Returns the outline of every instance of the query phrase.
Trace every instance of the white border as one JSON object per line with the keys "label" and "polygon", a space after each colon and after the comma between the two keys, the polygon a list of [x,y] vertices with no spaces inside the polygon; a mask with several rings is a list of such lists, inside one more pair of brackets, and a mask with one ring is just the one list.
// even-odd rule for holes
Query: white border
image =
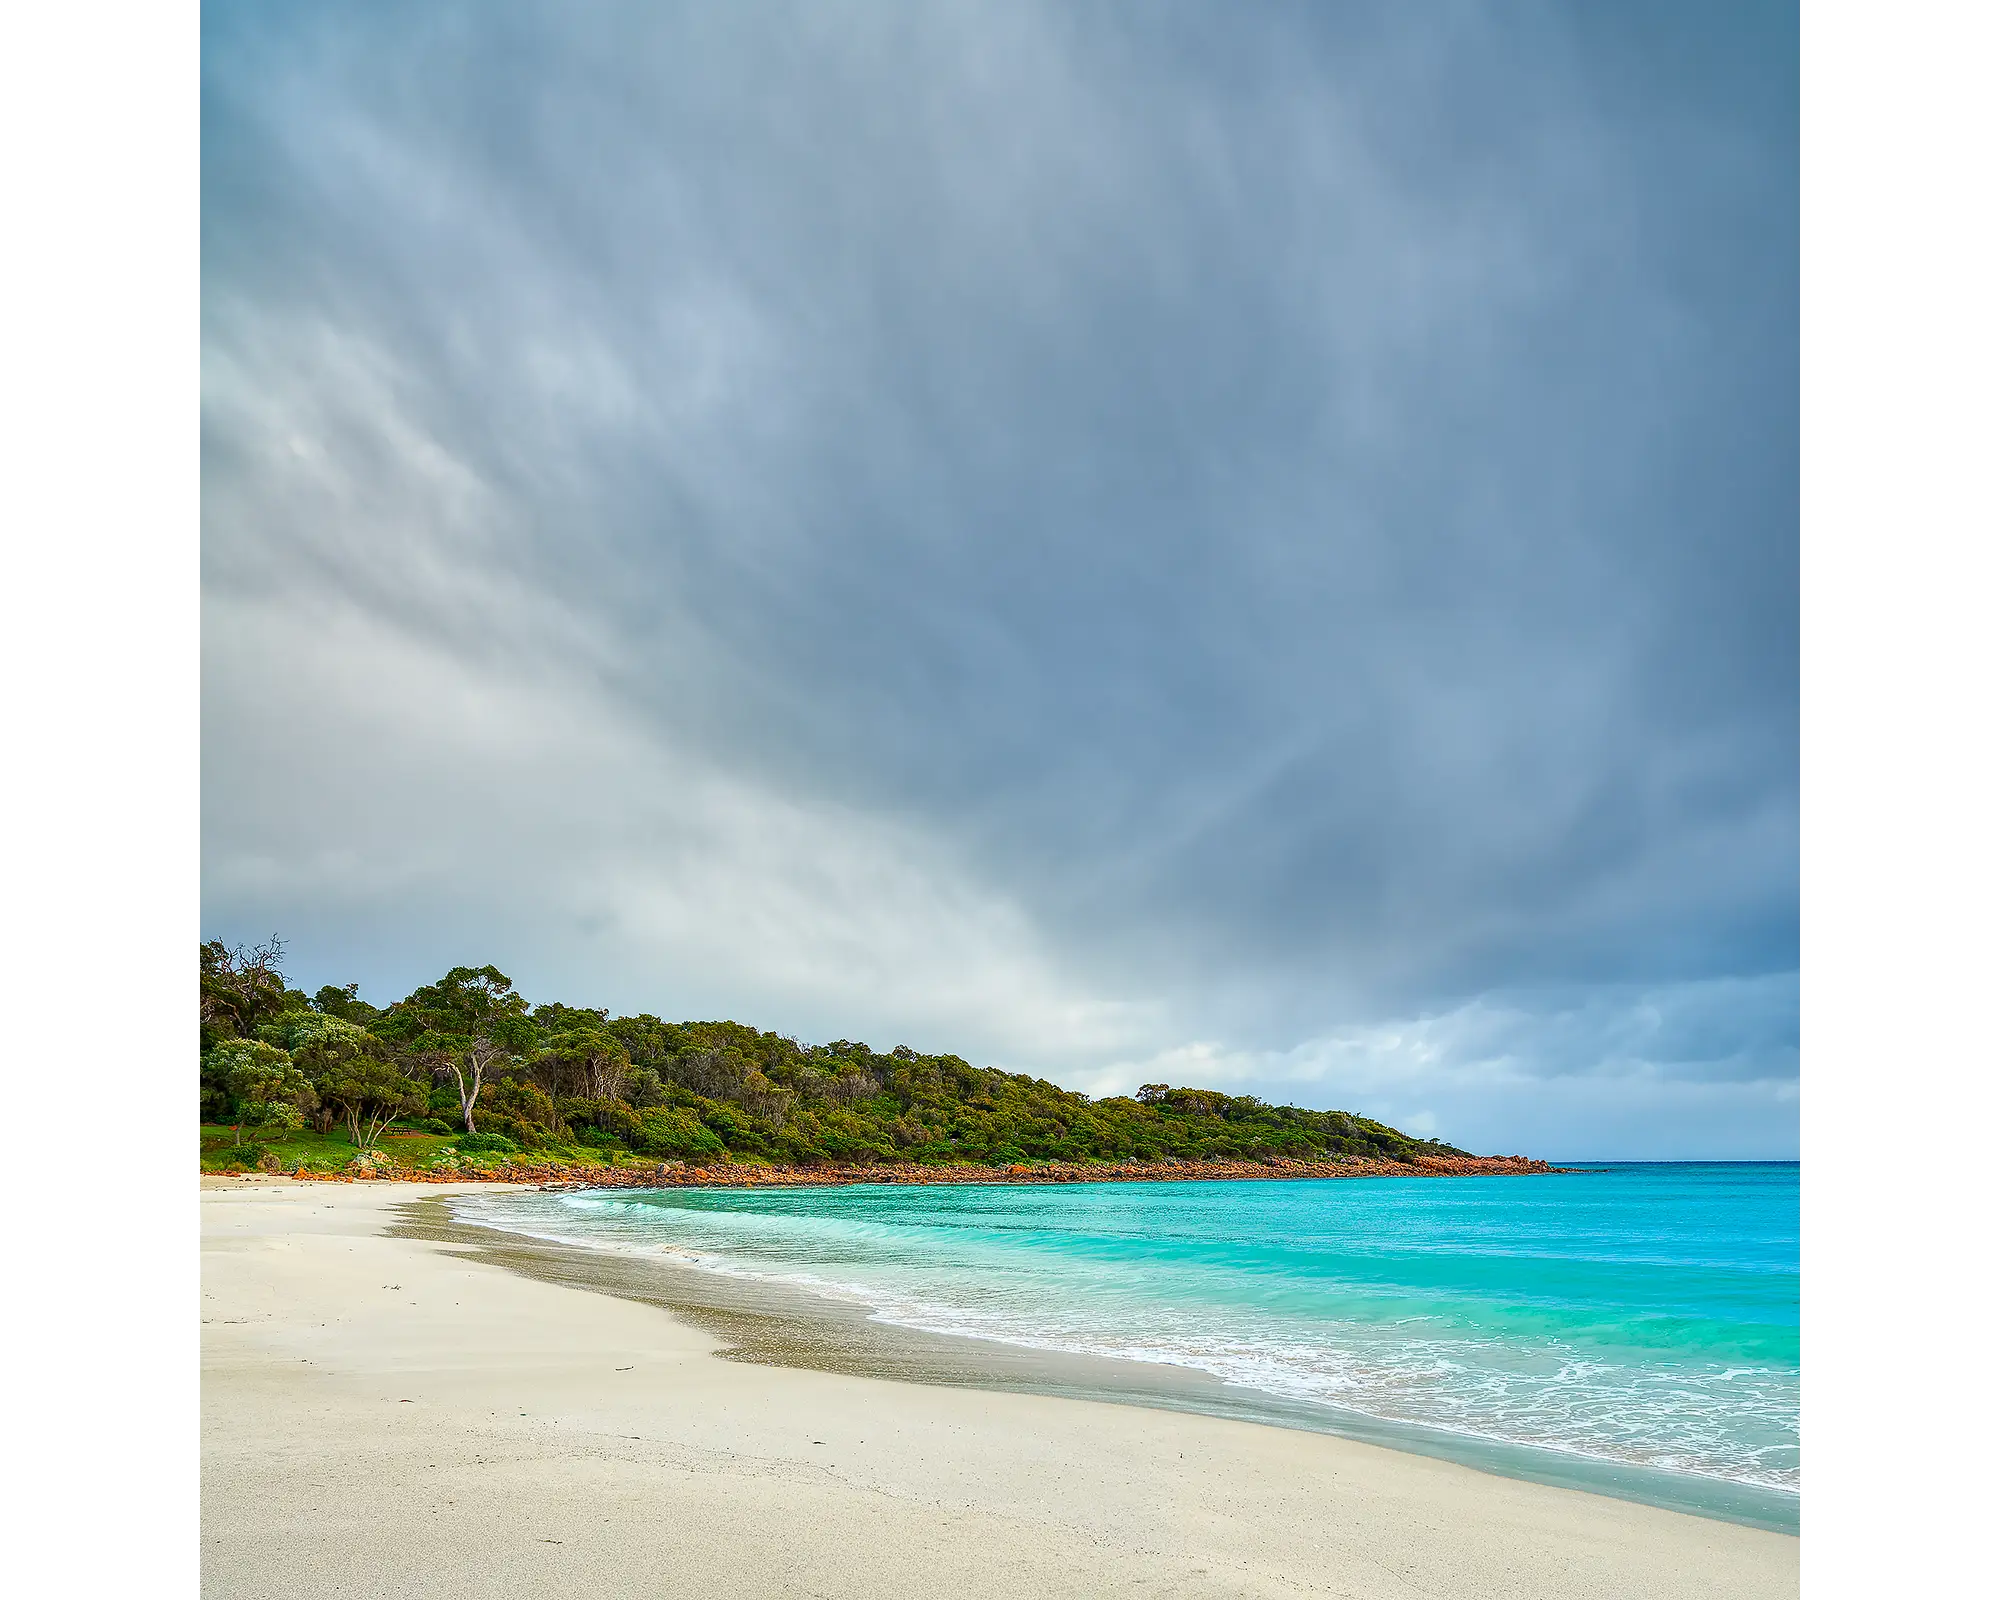
{"label": "white border", "polygon": [[1923,3],[1902,6],[1814,5],[1803,15],[1803,755],[1804,1587],[1807,1594],[1977,1593],[1992,1583],[1971,1562],[1987,1528],[1996,1418],[1992,1361],[1994,1137],[1995,854],[1996,516],[1996,230],[1995,12],[1988,6]]}
{"label": "white border", "polygon": [[6,698],[4,962],[6,1066],[66,1080],[59,1105],[15,1093],[11,1110],[7,1502],[10,1586],[18,1593],[195,1594],[198,1568],[198,1282],[192,1140],[158,1133],[188,1125],[193,940],[198,916],[198,539],[199,40],[197,8],[171,0],[85,1],[0,12],[0,188],[8,226],[0,293],[0,495],[6,566],[0,586],[0,663]]}
{"label": "white border", "polygon": [[[1994,730],[1996,359],[1994,12],[1974,5],[1814,6],[1805,17],[1804,356],[1806,1592],[1966,1592],[1957,1562],[1982,1532],[1996,1405],[1988,1372],[1996,1052],[1985,1003],[1995,989]],[[113,1095],[132,1096],[165,1127],[184,1111],[189,936],[197,931],[197,585],[198,21],[193,5],[148,1],[11,8],[0,25],[0,152],[10,228],[3,306],[6,572],[0,600],[8,743],[5,962],[9,1058],[73,1065],[71,1108],[49,1119],[17,1106],[13,1446],[5,1457],[22,1589],[192,1593],[197,1564],[195,1203],[185,1150],[123,1145]],[[118,1060],[78,1053],[81,1041],[125,1040]]]}

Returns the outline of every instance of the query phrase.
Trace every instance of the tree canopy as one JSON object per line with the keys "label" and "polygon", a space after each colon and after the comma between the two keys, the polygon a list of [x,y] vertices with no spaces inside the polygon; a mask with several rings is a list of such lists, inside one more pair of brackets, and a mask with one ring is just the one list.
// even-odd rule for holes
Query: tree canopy
{"label": "tree canopy", "polygon": [[221,1041],[202,1056],[202,1080],[204,1105],[215,1099],[235,1123],[238,1137],[246,1126],[257,1132],[269,1129],[295,1129],[302,1126],[305,1115],[320,1104],[316,1090],[285,1051],[261,1040],[233,1038]]}
{"label": "tree canopy", "polygon": [[203,1117],[255,1127],[315,1114],[324,1128],[343,1120],[356,1146],[365,1149],[397,1117],[495,1149],[618,1152],[689,1161],[760,1160],[791,1164],[988,1163],[1340,1156],[1399,1161],[1465,1153],[1348,1112],[1304,1109],[1202,1088],[1146,1084],[1135,1095],[1096,1099],[1043,1080],[901,1045],[885,1052],[848,1039],[813,1045],[731,1021],[675,1022],[553,1003],[531,1007],[496,967],[459,967],[380,1009],[359,998],[356,984],[322,986],[311,998],[285,985],[278,940],[252,950],[202,945]]}

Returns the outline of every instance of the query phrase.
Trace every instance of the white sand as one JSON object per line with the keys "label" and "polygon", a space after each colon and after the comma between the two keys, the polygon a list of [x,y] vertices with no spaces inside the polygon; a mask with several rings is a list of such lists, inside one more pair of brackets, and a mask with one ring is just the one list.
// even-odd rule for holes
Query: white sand
{"label": "white sand", "polygon": [[654,1308],[450,1258],[439,1246],[382,1236],[393,1204],[438,1187],[224,1182],[203,1184],[203,1594],[213,1596],[810,1596],[1488,1596],[1519,1597],[1791,1596],[1799,1591],[1796,1539],[1500,1477],[1317,1434],[1116,1405],[905,1384],[720,1361],[713,1340]]}

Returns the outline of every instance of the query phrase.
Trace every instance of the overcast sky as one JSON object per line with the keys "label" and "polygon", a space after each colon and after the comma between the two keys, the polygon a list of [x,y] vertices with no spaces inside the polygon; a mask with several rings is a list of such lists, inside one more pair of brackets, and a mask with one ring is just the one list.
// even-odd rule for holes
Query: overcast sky
{"label": "overcast sky", "polygon": [[289,939],[293,979],[392,999],[454,964],[496,962],[531,996],[943,1051],[1105,1093],[1161,1078],[1361,1111],[1477,1149],[1571,1157],[1797,1154],[1797,35],[1789,7],[1064,3],[217,4],[204,8],[204,934]]}

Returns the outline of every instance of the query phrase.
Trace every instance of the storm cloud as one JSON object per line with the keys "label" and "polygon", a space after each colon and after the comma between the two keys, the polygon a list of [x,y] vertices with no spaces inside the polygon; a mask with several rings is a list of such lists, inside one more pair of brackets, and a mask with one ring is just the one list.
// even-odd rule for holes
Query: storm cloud
{"label": "storm cloud", "polygon": [[206,8],[204,52],[204,919],[211,934],[288,933],[300,974],[396,994],[455,962],[497,960],[530,994],[946,1050],[1106,1092],[1160,1075],[1421,1120],[1454,1142],[1567,1154],[1791,1154],[1797,1146],[1796,38],[1789,12],[1749,9],[1038,4],[343,4]]}

